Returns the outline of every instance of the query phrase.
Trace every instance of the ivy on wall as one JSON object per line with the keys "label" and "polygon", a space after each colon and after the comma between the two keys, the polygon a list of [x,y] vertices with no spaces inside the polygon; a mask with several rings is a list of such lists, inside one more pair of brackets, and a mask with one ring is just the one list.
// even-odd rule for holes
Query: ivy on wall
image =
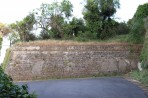
{"label": "ivy on wall", "polygon": [[144,68],[148,68],[148,16],[145,20],[145,24],[146,34],[145,35],[143,47],[140,58],[142,62],[142,67]]}

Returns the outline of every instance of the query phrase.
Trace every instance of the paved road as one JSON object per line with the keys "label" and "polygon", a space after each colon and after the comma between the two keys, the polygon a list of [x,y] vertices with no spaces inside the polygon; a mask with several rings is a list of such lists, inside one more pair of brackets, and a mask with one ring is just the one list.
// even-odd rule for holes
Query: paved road
{"label": "paved road", "polygon": [[58,80],[54,80],[40,81],[23,83],[19,83],[19,85],[26,84],[28,84],[30,93],[35,91],[37,95],[38,93],[38,98],[148,98],[145,94],[140,88],[128,81],[122,78],[118,78],[116,77],[114,78],[99,78],[81,79],[76,79]]}

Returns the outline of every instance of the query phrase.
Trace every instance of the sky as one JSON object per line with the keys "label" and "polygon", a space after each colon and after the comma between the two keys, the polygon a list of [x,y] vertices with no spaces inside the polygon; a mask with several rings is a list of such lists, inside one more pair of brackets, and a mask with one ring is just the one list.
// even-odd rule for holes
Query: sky
{"label": "sky", "polygon": [[[39,8],[42,3],[50,3],[54,0],[0,0],[1,1],[0,4],[0,22],[8,24],[11,23],[21,20],[23,18],[30,12],[34,9]],[[134,13],[135,13],[138,6],[138,5],[148,2],[148,0],[120,0],[121,7],[120,8],[117,12],[115,17],[118,18],[119,21],[127,21],[133,17]],[[79,18],[82,18],[83,17],[81,13],[82,13],[83,6],[82,3],[84,0],[70,0],[73,5],[74,5],[73,14],[75,16]],[[56,1],[60,1],[62,0],[58,0]]]}

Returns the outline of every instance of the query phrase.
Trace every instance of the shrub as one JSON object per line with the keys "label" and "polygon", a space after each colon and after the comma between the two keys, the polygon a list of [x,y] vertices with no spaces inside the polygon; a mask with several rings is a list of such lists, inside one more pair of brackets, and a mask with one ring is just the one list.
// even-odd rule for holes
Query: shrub
{"label": "shrub", "polygon": [[133,43],[143,43],[144,41],[145,30],[144,25],[144,20],[148,15],[148,9],[147,11],[148,7],[148,3],[146,3],[144,4],[139,6],[133,18],[129,21],[130,25],[129,24],[130,28],[130,34],[129,41]]}
{"label": "shrub", "polygon": [[121,23],[120,22],[116,28],[117,35],[122,35],[130,33],[129,32],[129,28],[126,23],[122,22]]}
{"label": "shrub", "polygon": [[2,68],[0,66],[0,98],[36,98],[36,95],[34,94],[29,94],[28,90],[26,89],[28,88],[27,85],[22,85],[21,87],[17,85],[13,84],[12,79],[4,73]]}
{"label": "shrub", "polygon": [[88,31],[84,32],[84,33],[81,31],[80,30],[78,34],[79,36],[75,38],[76,41],[80,41],[85,42],[91,40],[95,40],[96,38],[97,33],[92,33]]}
{"label": "shrub", "polygon": [[144,41],[145,30],[144,27],[144,21],[140,19],[140,20],[135,21],[131,28],[130,33],[130,35],[128,40],[129,42],[137,44],[145,42]]}

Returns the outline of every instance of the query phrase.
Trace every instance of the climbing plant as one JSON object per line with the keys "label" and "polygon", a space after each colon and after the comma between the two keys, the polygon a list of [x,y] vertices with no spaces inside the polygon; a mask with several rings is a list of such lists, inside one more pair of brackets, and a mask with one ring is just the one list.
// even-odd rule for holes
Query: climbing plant
{"label": "climbing plant", "polygon": [[145,25],[146,33],[145,35],[143,47],[140,58],[142,62],[142,67],[144,68],[148,68],[148,17],[143,21],[145,21]]}
{"label": "climbing plant", "polygon": [[144,41],[145,33],[146,31],[144,27],[144,20],[148,15],[148,9],[147,11],[148,7],[148,3],[144,3],[146,4],[140,5],[139,6],[135,14],[134,13],[134,17],[128,22],[130,27],[130,34],[129,41],[133,43],[143,43]]}

